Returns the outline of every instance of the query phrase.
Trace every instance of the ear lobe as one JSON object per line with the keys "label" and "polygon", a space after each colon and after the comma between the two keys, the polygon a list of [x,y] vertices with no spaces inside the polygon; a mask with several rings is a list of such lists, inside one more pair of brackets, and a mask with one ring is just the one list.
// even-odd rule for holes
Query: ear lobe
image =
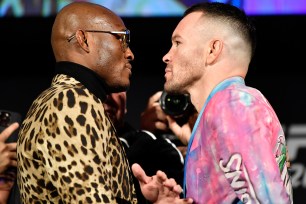
{"label": "ear lobe", "polygon": [[78,30],[76,33],[76,38],[81,48],[87,52],[89,52],[89,48],[87,40],[87,33],[82,30]]}
{"label": "ear lobe", "polygon": [[218,39],[215,39],[210,42],[209,47],[207,59],[207,63],[210,64],[214,63],[220,54],[223,48],[223,41],[222,41]]}

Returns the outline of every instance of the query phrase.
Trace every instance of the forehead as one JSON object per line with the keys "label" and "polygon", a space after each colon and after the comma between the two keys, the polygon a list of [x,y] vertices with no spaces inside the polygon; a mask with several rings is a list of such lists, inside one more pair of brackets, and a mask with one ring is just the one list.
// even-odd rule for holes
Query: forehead
{"label": "forehead", "polygon": [[187,33],[195,31],[199,29],[200,29],[200,25],[201,25],[200,21],[203,21],[203,13],[201,12],[193,12],[184,17],[179,23],[176,28],[174,32],[174,35],[176,32],[185,33],[185,32]]}
{"label": "forehead", "polygon": [[117,29],[124,30],[125,30],[125,26],[123,21],[120,17],[115,14],[111,12],[107,12],[102,14],[94,16],[91,21],[92,24],[100,27],[98,28],[102,28],[101,27],[105,29],[114,29],[119,30]]}

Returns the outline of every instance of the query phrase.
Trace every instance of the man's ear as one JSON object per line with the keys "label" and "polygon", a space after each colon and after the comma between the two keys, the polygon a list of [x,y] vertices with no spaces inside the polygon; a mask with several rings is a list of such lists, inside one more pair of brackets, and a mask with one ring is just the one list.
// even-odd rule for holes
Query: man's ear
{"label": "man's ear", "polygon": [[210,42],[209,46],[207,59],[207,63],[210,64],[214,63],[222,51],[223,47],[223,41],[219,39],[214,39]]}
{"label": "man's ear", "polygon": [[76,38],[81,48],[87,52],[89,52],[89,48],[87,40],[87,32],[86,32],[82,30],[77,30],[75,36],[76,34]]}

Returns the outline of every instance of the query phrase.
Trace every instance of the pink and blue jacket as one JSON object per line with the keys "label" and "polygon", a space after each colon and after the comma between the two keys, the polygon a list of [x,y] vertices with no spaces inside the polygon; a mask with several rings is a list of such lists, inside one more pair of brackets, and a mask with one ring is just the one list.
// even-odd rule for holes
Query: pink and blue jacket
{"label": "pink and blue jacket", "polygon": [[276,114],[266,98],[256,89],[246,86],[243,78],[237,77],[232,77],[219,84],[212,92],[209,96],[198,117],[189,142],[185,163],[184,187],[185,193],[185,197],[189,197],[193,198],[196,204],[264,203],[274,204],[293,203],[292,198],[292,190],[290,177],[287,166],[288,162],[286,145],[284,132]]}

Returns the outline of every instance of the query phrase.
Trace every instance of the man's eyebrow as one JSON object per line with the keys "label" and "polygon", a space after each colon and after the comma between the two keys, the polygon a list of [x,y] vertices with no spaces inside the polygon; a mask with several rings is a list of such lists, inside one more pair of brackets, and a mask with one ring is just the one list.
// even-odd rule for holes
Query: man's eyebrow
{"label": "man's eyebrow", "polygon": [[182,38],[178,35],[173,35],[171,39],[173,41],[177,40],[178,38]]}

